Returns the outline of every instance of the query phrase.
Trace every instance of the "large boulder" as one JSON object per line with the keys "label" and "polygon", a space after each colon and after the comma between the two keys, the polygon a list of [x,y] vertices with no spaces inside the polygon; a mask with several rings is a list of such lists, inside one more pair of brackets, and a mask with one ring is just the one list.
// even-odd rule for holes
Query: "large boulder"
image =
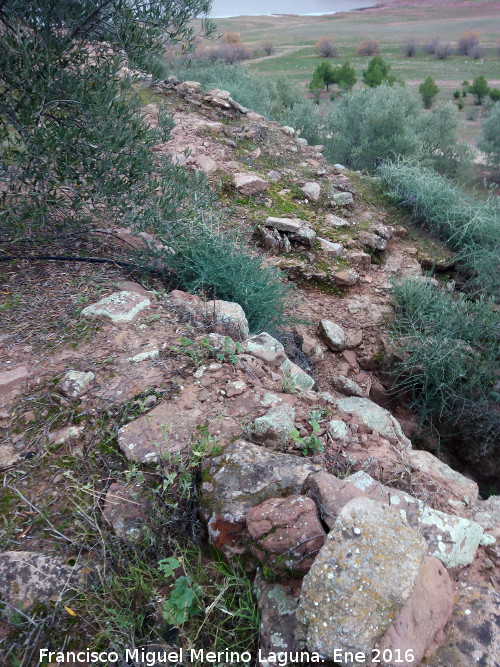
{"label": "large boulder", "polygon": [[238,440],[226,447],[221,455],[206,460],[202,466],[201,503],[201,513],[208,526],[210,539],[215,546],[228,556],[244,553],[246,549],[244,530],[248,510],[268,499],[300,494],[305,480],[311,472],[317,472],[321,467],[304,458],[290,455],[277,453],[242,440]]}
{"label": "large boulder", "polygon": [[344,505],[356,498],[364,497],[396,508],[409,524],[424,537],[427,543],[427,553],[438,559],[447,567],[465,566],[471,563],[480,544],[488,545],[494,543],[494,538],[485,534],[482,527],[469,519],[448,514],[432,508],[422,501],[402,491],[381,484],[364,472],[360,471],[344,479],[340,479],[324,471],[309,476],[304,486],[304,490],[318,505],[323,521],[332,528]]}
{"label": "large boulder", "polygon": [[304,194],[309,200],[314,201],[318,201],[320,196],[321,188],[319,184],[315,182],[308,182],[300,188]]}
{"label": "large boulder", "polygon": [[70,564],[70,559],[35,552],[21,551],[6,551],[0,554],[0,599],[8,602],[10,606],[26,611],[36,604],[49,604],[53,602],[60,602],[69,591],[85,589],[91,569],[81,563]]}
{"label": "large boulder", "polygon": [[246,517],[247,529],[251,540],[250,549],[254,556],[260,561],[267,564],[271,569],[277,572],[290,571],[307,572],[325,539],[325,532],[319,520],[317,506],[309,497],[295,495],[284,498],[273,498],[265,501],[249,510]]}
{"label": "large boulder", "polygon": [[[365,498],[358,498],[349,502],[342,510],[309,572],[304,579],[298,613],[299,620],[304,626],[308,649],[317,652],[323,657],[345,665],[354,664],[349,660],[344,660],[343,651],[362,652],[369,658],[374,645],[381,638],[401,612],[417,581],[426,549],[425,541],[407,523],[395,509]],[[355,664],[366,665],[366,660]]]}

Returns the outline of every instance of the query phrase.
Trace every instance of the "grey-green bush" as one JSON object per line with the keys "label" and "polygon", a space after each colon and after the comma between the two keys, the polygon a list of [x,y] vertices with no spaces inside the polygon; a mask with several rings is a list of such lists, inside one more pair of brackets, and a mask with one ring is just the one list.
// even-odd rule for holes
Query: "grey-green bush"
{"label": "grey-green bush", "polygon": [[399,160],[393,163],[386,163],[380,166],[377,173],[381,176],[384,189],[395,202],[410,211],[415,221],[422,224],[457,252],[457,259],[467,273],[469,289],[496,296],[500,295],[500,278],[498,270],[498,258],[500,250],[500,204],[497,198],[491,197],[481,200],[466,192],[456,183],[417,163],[403,160]]}
{"label": "grey-green bush", "polygon": [[476,434],[472,441],[476,458],[498,450],[499,414],[495,406],[498,400],[494,387],[499,349],[500,315],[492,301],[485,298],[470,301],[463,295],[452,296],[416,279],[406,279],[394,285],[395,312],[390,331],[391,335],[404,350],[404,361],[396,363],[392,370],[395,380],[395,390],[409,392],[411,402],[419,411],[422,422],[427,419],[447,424],[459,424],[464,431]]}
{"label": "grey-green bush", "polygon": [[494,167],[500,168],[500,102],[495,102],[490,111],[483,121],[481,132],[478,142],[478,148],[487,155],[489,163]]}

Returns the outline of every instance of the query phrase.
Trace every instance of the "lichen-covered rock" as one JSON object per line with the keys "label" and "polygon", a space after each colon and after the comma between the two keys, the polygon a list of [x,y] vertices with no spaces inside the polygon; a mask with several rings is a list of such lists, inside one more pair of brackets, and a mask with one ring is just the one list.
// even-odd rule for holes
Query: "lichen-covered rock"
{"label": "lichen-covered rock", "polygon": [[422,501],[402,491],[381,484],[364,472],[360,471],[342,480],[324,471],[309,476],[304,486],[304,492],[316,501],[325,524],[331,527],[344,506],[351,500],[362,496],[395,508],[408,523],[425,538],[427,545],[427,553],[438,559],[447,567],[464,566],[471,563],[479,545],[493,543],[495,539],[485,534],[483,528],[478,524],[465,518],[448,514],[432,508]]}
{"label": "lichen-covered rock", "polygon": [[243,532],[247,510],[270,498],[284,497],[301,493],[303,484],[308,475],[319,470],[320,466],[301,457],[273,452],[266,448],[239,440],[226,447],[221,455],[206,460],[202,465],[201,506],[202,516],[207,523],[211,542],[228,556],[244,553],[246,546]]}
{"label": "lichen-covered rock", "polygon": [[277,369],[286,359],[285,351],[282,343],[264,331],[247,339],[244,343],[244,349],[254,356],[262,360],[270,366]]}
{"label": "lichen-covered rock", "polygon": [[75,398],[82,395],[87,390],[94,380],[95,376],[93,372],[84,372],[73,370],[68,370],[58,385],[58,388],[62,394],[70,398]]}
{"label": "lichen-covered rock", "polygon": [[330,380],[333,387],[342,393],[348,396],[352,396],[363,397],[365,393],[362,389],[357,383],[350,379],[344,376],[340,375],[333,375]]}
{"label": "lichen-covered rock", "polygon": [[368,247],[373,250],[378,251],[383,251],[387,249],[387,241],[381,237],[375,234],[368,232],[363,231],[358,234],[358,241],[363,245]]}
{"label": "lichen-covered rock", "polygon": [[347,339],[344,330],[338,325],[328,320],[324,319],[320,321],[319,328],[319,334],[329,348],[334,351],[343,351],[347,345]]}
{"label": "lichen-covered rock", "polygon": [[360,277],[356,270],[352,269],[343,270],[339,271],[333,273],[333,280],[335,284],[342,286],[350,286],[355,285],[360,282]]}
{"label": "lichen-covered rock", "polygon": [[398,421],[393,417],[391,413],[367,398],[353,397],[338,400],[336,406],[342,416],[353,415],[369,428],[384,437],[392,443],[401,445],[406,449],[411,449],[411,443],[404,434]]}
{"label": "lichen-covered rock", "polygon": [[292,571],[307,572],[325,539],[325,532],[319,520],[317,507],[311,499],[304,496],[295,495],[284,498],[272,498],[250,509],[246,516],[247,529],[250,537],[250,550],[261,562],[266,563],[274,572]]}
{"label": "lichen-covered rock", "polygon": [[255,420],[253,435],[254,439],[267,445],[285,446],[291,439],[290,433],[294,427],[295,413],[295,409],[289,405],[279,405]]}
{"label": "lichen-covered rock", "polygon": [[318,237],[318,242],[319,242],[322,253],[328,256],[333,257],[340,257],[344,250],[344,246],[339,243],[335,243],[327,239],[322,238]]}
{"label": "lichen-covered rock", "polygon": [[327,226],[338,227],[350,227],[352,223],[344,218],[337,216],[333,214],[329,214],[325,216],[324,222]]}
{"label": "lichen-covered rock", "polygon": [[342,206],[340,207],[351,205],[353,202],[353,197],[352,193],[348,192],[341,192],[330,195],[330,199],[335,206]]}
{"label": "lichen-covered rock", "polygon": [[[298,611],[299,620],[305,627],[308,650],[317,651],[323,658],[334,659],[335,649],[365,653],[368,658],[375,644],[399,615],[417,580],[426,548],[425,542],[394,509],[365,498],[358,498],[349,502],[341,511],[325,543],[304,580]],[[354,663],[340,660],[338,664],[349,665]],[[355,664],[366,665],[366,661]]]}
{"label": "lichen-covered rock", "polygon": [[132,292],[124,291],[120,291],[103,298],[94,304],[88,306],[81,311],[82,316],[91,318],[104,317],[108,319],[114,324],[128,323],[132,321],[145,309],[151,307],[151,302],[148,297]]}
{"label": "lichen-covered rock", "polygon": [[336,439],[340,439],[349,437],[349,429],[345,422],[341,420],[333,419],[335,420],[330,420],[327,424],[327,431],[331,438]]}
{"label": "lichen-covered rock", "polygon": [[500,626],[499,621],[500,599],[500,592],[488,583],[479,583],[474,585],[459,587],[457,597],[451,620],[446,629],[446,636],[443,643],[434,655],[425,662],[426,667],[500,667]]}
{"label": "lichen-covered rock", "polygon": [[382,654],[390,655],[394,658],[386,663],[392,667],[413,667],[420,664],[421,660],[432,655],[445,639],[444,628],[451,617],[454,604],[454,590],[453,583],[447,571],[439,561],[433,557],[425,556],[422,562],[417,580],[413,590],[402,609],[397,618],[377,644]]}
{"label": "lichen-covered rock", "polygon": [[234,338],[245,338],[249,332],[249,325],[244,310],[238,303],[221,300],[207,301],[206,308],[207,317],[215,322],[215,328],[217,332],[228,335]]}
{"label": "lichen-covered rock", "polygon": [[[304,644],[296,639],[295,634],[297,624],[296,613],[301,585],[301,579],[294,579],[281,583],[267,581],[259,571],[254,579],[254,588],[260,613],[259,647],[263,656],[268,656],[272,653],[291,653],[305,649]],[[261,667],[268,667],[268,662],[261,661]]]}
{"label": "lichen-covered rock", "polygon": [[283,374],[286,382],[287,380],[296,391],[303,392],[310,391],[315,386],[315,380],[302,369],[287,358],[280,366],[280,370]]}
{"label": "lichen-covered rock", "polygon": [[53,602],[61,601],[66,593],[76,589],[81,590],[85,588],[91,570],[82,563],[69,564],[67,559],[35,552],[21,551],[7,551],[0,554],[0,599],[5,601],[15,608],[20,608],[25,611],[37,603],[46,604]]}

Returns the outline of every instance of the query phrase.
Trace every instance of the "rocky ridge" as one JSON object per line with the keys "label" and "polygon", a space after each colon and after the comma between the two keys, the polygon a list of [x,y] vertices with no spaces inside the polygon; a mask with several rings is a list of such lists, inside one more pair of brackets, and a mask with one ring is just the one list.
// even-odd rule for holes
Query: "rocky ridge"
{"label": "rocky ridge", "polygon": [[[382,363],[392,352],[379,327],[390,312],[390,277],[408,274],[423,277],[422,264],[429,260],[429,243],[407,238],[412,230],[395,224],[371,200],[362,176],[325,163],[321,146],[310,146],[290,128],[283,128],[242,107],[224,91],[203,92],[199,83],[169,80],[154,89],[176,118],[171,140],[159,148],[180,165],[204,172],[220,189],[221,202],[233,205],[234,223],[256,240],[255,253],[267,250],[266,262],[282,269],[302,287],[296,313],[301,321],[283,342],[264,331],[251,335],[240,305],[203,299],[177,290],[164,295],[129,281],[110,282],[105,295],[80,310],[81,321],[96,328],[90,341],[49,353],[21,345],[13,334],[1,337],[0,408],[5,438],[0,444],[0,470],[13,477],[31,457],[55,446],[77,454],[92,445],[92,422],[103,413],[139,399],[140,412],[116,429],[117,447],[128,464],[147,470],[166,457],[190,455],[203,428],[222,450],[201,462],[200,515],[211,543],[229,559],[242,558],[252,576],[261,614],[260,645],[270,651],[316,650],[326,661],[355,664],[334,650],[364,652],[369,666],[373,650],[387,650],[388,664],[428,665],[473,664],[497,667],[500,653],[498,622],[500,509],[498,496],[482,501],[476,483],[431,454],[412,447],[413,420],[408,411],[394,409]],[[61,599],[67,589],[86,586],[87,564],[70,565],[51,552],[50,541],[33,533],[31,551],[9,549],[0,553],[0,598],[25,610],[37,603]],[[146,489],[123,476],[104,489],[101,519],[126,543],[146,539],[150,530]],[[50,392],[74,418],[37,431],[38,415],[28,413],[29,398],[42,390]],[[151,103],[143,107],[146,116],[154,125],[159,105]],[[471,612],[481,618],[482,633],[466,625]],[[131,236],[129,230],[114,230],[139,245],[152,239]],[[52,485],[55,496],[64,485],[63,477]]]}

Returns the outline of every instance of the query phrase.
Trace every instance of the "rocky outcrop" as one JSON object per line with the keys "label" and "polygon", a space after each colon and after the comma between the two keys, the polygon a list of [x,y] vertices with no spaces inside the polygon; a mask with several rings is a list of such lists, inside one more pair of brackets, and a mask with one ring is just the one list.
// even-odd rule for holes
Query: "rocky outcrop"
{"label": "rocky outcrop", "polygon": [[149,308],[151,304],[150,298],[138,294],[134,292],[120,291],[103,298],[96,303],[88,306],[82,310],[81,315],[85,317],[94,318],[103,317],[110,320],[114,324],[126,324],[131,322],[145,309]]}

